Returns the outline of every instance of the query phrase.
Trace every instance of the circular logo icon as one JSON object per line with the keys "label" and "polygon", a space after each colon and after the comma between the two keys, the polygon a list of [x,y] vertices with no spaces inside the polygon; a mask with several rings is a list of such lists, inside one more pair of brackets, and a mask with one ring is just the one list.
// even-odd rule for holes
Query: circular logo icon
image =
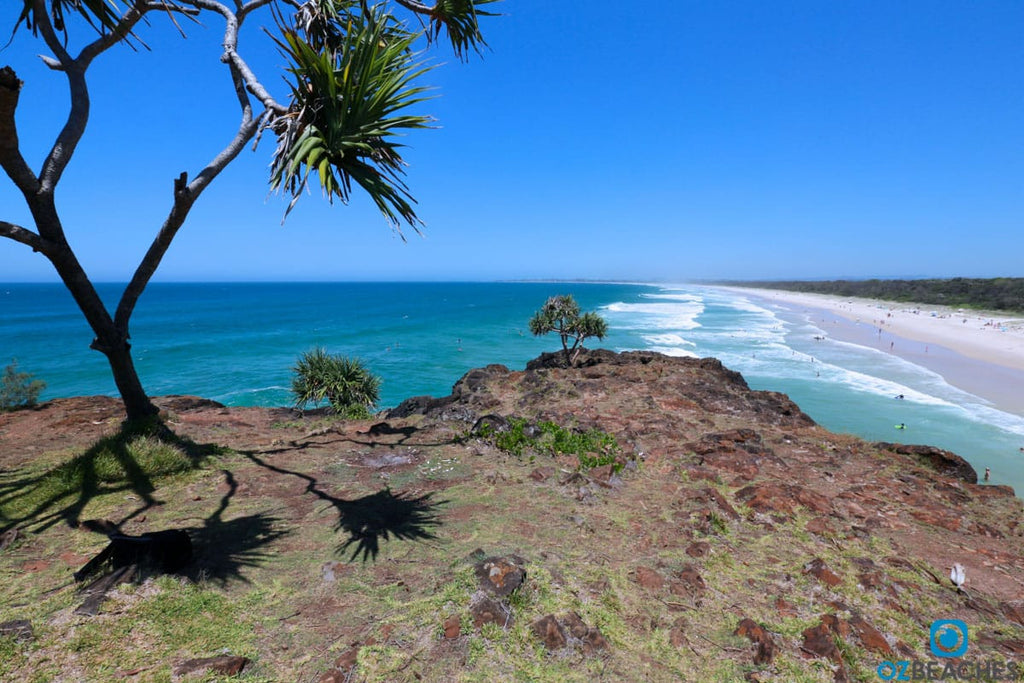
{"label": "circular logo icon", "polygon": [[961,657],[966,653],[968,646],[968,632],[967,625],[962,620],[936,620],[931,624],[929,643],[931,652],[937,657],[948,658]]}

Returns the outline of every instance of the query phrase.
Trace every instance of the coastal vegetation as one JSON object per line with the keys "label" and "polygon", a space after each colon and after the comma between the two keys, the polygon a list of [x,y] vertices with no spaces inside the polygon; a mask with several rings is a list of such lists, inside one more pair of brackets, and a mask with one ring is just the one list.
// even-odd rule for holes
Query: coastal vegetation
{"label": "coastal vegetation", "polygon": [[37,402],[39,395],[46,386],[45,382],[34,378],[32,374],[19,371],[16,358],[4,368],[3,373],[0,377],[0,411],[5,411],[34,406]]}
{"label": "coastal vegetation", "polygon": [[577,457],[578,469],[584,471],[610,464],[614,473],[623,469],[622,450],[612,435],[596,429],[567,428],[550,421],[541,421],[535,425],[522,418],[513,418],[497,426],[492,422],[484,421],[477,427],[475,434],[493,443],[498,449],[519,457],[530,451],[529,461],[534,462],[536,453],[553,457],[566,455]]}
{"label": "coastal vegetation", "polygon": [[607,323],[598,315],[592,312],[582,313],[578,304],[572,295],[562,295],[549,298],[529,321],[529,328],[532,334],[539,336],[554,332],[559,335],[563,350],[565,363],[571,367],[575,364],[583,348],[582,343],[587,338],[603,339],[607,332]]}
{"label": "coastal vegetation", "polygon": [[815,281],[779,281],[735,282],[731,283],[739,286],[756,287],[849,297],[855,297],[983,310],[1024,313],[1024,278],[1005,277],[984,279],[958,277],[947,279],[917,279],[911,280],[887,279]]}
{"label": "coastal vegetation", "polygon": [[[425,64],[418,43],[434,44],[445,38],[460,60],[485,45],[478,21],[493,0],[438,1],[434,6],[399,0],[370,4],[356,0],[253,0],[231,3],[188,0],[119,3],[102,0],[23,0],[13,31],[31,31],[49,53],[39,57],[67,86],[70,104],[65,124],[35,171],[22,154],[38,145],[21,146],[15,116],[23,83],[12,66],[0,67],[0,165],[23,198],[35,228],[0,219],[0,235],[46,257],[70,292],[95,336],[90,347],[105,355],[129,420],[145,418],[159,413],[139,380],[131,352],[130,322],[137,303],[201,194],[248,146],[270,133],[276,138],[269,181],[270,188],[291,196],[285,215],[314,183],[328,199],[348,203],[354,184],[366,193],[400,237],[403,223],[417,232],[421,222],[414,209],[415,200],[403,179],[405,163],[397,139],[409,131],[430,127],[431,118],[407,112],[428,97],[422,79],[433,67]],[[210,65],[223,64],[230,74],[226,90],[239,105],[240,123],[225,139],[223,149],[195,173],[181,172],[174,180],[170,208],[113,309],[107,307],[65,235],[67,216],[57,211],[56,191],[88,127],[91,110],[88,73],[94,62],[110,50],[146,48],[146,28],[168,20],[181,34],[212,21],[223,22],[222,53]],[[247,37],[256,33],[241,30],[261,16],[286,63],[282,73],[258,73]],[[288,85],[288,100],[278,101],[266,86],[283,75]],[[124,83],[140,85],[152,75],[124,75]],[[114,178],[117,172],[94,168],[91,178]],[[217,94],[200,92],[197,107]]]}
{"label": "coastal vegetation", "polygon": [[295,408],[301,412],[310,403],[318,405],[326,401],[333,412],[351,419],[368,419],[379,398],[381,380],[372,373],[357,359],[329,353],[320,346],[301,355],[293,369],[292,392],[296,399]]}

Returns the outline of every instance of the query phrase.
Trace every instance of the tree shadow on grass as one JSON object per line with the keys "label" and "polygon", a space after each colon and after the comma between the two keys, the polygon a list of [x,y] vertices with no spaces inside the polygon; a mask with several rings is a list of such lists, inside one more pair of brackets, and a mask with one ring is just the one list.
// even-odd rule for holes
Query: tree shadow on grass
{"label": "tree shadow on grass", "polygon": [[237,483],[231,471],[223,470],[229,489],[222,497],[218,508],[198,527],[191,527],[187,529],[192,541],[195,560],[189,568],[187,575],[194,580],[213,580],[223,585],[231,579],[249,583],[242,573],[242,568],[259,566],[269,556],[260,549],[291,532],[281,528],[282,520],[264,512],[227,520],[222,517],[237,489]]}
{"label": "tree shadow on grass", "polygon": [[309,475],[272,465],[251,452],[241,452],[244,456],[254,463],[276,473],[299,478],[306,481],[306,491],[334,507],[338,515],[335,530],[347,532],[349,538],[337,548],[341,554],[352,548],[349,562],[361,555],[363,561],[376,560],[382,540],[426,540],[437,538],[431,530],[440,525],[437,509],[448,501],[433,500],[430,493],[416,497],[393,493],[387,489],[350,501],[333,496],[321,490],[316,479]]}
{"label": "tree shadow on grass", "polygon": [[437,538],[429,529],[439,525],[436,508],[445,501],[432,501],[430,493],[413,498],[401,494],[395,495],[388,489],[351,501],[338,500],[339,519],[335,530],[343,530],[349,534],[348,540],[337,548],[340,554],[354,546],[349,562],[361,554],[364,562],[369,559],[376,560],[381,540],[387,541],[392,537],[399,540],[427,540]]}
{"label": "tree shadow on grass", "polygon": [[[269,455],[302,450],[308,447],[340,442],[372,448],[392,448],[399,446],[432,447],[452,444],[453,440],[435,441],[416,440],[414,438],[422,429],[413,426],[395,427],[385,421],[374,424],[365,431],[355,433],[367,438],[360,439],[338,429],[334,425],[311,431],[304,436],[302,440],[293,440],[286,445],[272,448],[262,449],[258,452]],[[379,440],[382,436],[386,440]]]}
{"label": "tree shadow on grass", "polygon": [[189,439],[178,436],[157,419],[142,423],[126,424],[115,434],[102,438],[84,452],[57,466],[37,475],[18,476],[15,472],[0,473],[0,532],[19,526],[39,533],[62,521],[72,528],[80,526],[84,509],[95,498],[113,493],[132,492],[140,501],[137,507],[118,522],[117,527],[162,503],[155,495],[155,479],[180,473],[196,468],[208,457],[225,452],[223,448],[210,444],[197,444]]}

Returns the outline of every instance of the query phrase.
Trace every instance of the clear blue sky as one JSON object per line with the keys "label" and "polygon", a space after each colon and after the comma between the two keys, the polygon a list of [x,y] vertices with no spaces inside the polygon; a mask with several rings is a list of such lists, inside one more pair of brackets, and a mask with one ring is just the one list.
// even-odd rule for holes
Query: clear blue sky
{"label": "clear blue sky", "polygon": [[[267,193],[266,179],[273,139],[241,157],[203,196],[157,274],[155,280],[467,280],[521,278],[593,278],[653,280],[1024,275],[1024,1],[911,0],[596,2],[507,0],[497,5],[504,14],[483,24],[490,50],[465,64],[436,49],[441,66],[428,77],[440,96],[422,107],[441,127],[408,137],[408,177],[427,230],[403,244],[361,196],[348,207],[307,195],[282,227],[285,200]],[[94,280],[123,281],[129,277],[168,208],[172,179],[185,169],[193,175],[231,136],[239,118],[225,67],[218,62],[220,27],[213,18],[180,41],[157,15],[142,34],[155,48],[152,53],[114,50],[92,68],[93,109],[89,129],[57,195],[69,237]],[[25,155],[36,169],[64,118],[67,100],[66,83],[34,56],[44,48],[23,31],[0,56],[25,81],[18,121]],[[20,244],[0,239],[0,281],[57,281],[48,262]],[[0,219],[31,225],[27,212],[5,176],[0,176]],[[280,93],[279,58],[256,33],[261,48],[247,57]],[[3,12],[9,27],[16,13],[12,5]]]}

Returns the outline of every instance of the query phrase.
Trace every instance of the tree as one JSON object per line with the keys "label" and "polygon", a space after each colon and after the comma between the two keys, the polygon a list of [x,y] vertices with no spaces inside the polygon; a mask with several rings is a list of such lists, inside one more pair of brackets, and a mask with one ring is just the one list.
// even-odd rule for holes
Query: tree
{"label": "tree", "polygon": [[380,378],[369,371],[359,360],[327,353],[325,349],[318,347],[301,355],[293,370],[292,392],[296,398],[296,408],[301,411],[309,403],[316,405],[326,400],[332,411],[350,418],[368,418],[379,398]]}
{"label": "tree", "polygon": [[0,412],[34,406],[40,394],[46,385],[44,381],[35,379],[30,373],[19,372],[16,359],[12,359],[11,363],[3,369],[3,373],[0,377]]}
{"label": "tree", "polygon": [[[395,137],[406,131],[430,127],[430,118],[406,112],[426,98],[421,79],[430,70],[414,47],[421,40],[434,44],[444,35],[459,59],[485,46],[478,22],[480,16],[493,16],[482,7],[497,0],[437,0],[432,7],[413,0],[387,0],[371,6],[363,0],[23,0],[14,30],[30,30],[52,54],[40,56],[47,66],[65,77],[71,100],[67,120],[36,172],[21,154],[15,117],[22,82],[10,66],[0,67],[0,164],[27,204],[35,229],[0,219],[0,235],[24,245],[48,258],[96,336],[90,346],[106,356],[129,420],[157,414],[138,377],[131,355],[129,324],[135,306],[196,201],[242,150],[268,130],[276,137],[269,178],[271,188],[292,196],[285,215],[315,178],[326,197],[348,203],[354,183],[366,192],[400,237],[402,223],[417,231],[421,222],[413,207],[415,201],[403,180],[405,164]],[[241,114],[237,130],[216,157],[190,178],[184,171],[173,182],[171,207],[112,312],[105,306],[67,239],[53,196],[89,122],[90,102],[87,73],[94,60],[110,49],[147,47],[138,33],[152,21],[172,21],[180,30],[187,20],[220,19],[224,24],[222,61]],[[261,15],[272,23],[268,30],[287,62],[288,101],[277,101],[242,54],[241,27]],[[84,31],[88,37],[77,51],[68,45]]]}
{"label": "tree", "polygon": [[[572,295],[562,295],[549,298],[541,309],[536,312],[529,322],[530,331],[537,337],[552,332],[558,333],[561,339],[566,365],[574,366],[582,349],[582,343],[585,339],[593,337],[602,340],[607,333],[607,323],[597,313],[589,312],[581,315],[579,306]],[[572,347],[568,345],[572,338]]]}

